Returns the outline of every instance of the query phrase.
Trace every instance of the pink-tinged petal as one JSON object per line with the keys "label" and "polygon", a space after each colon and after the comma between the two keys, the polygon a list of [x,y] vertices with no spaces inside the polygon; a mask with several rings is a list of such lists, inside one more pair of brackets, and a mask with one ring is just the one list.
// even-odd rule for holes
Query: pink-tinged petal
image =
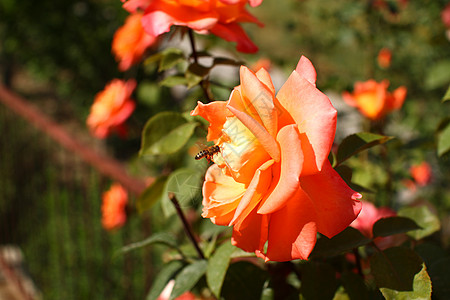
{"label": "pink-tinged petal", "polygon": [[232,177],[225,175],[215,163],[208,170],[205,176],[205,180],[202,191],[203,193],[203,211],[202,216],[206,218],[216,218],[216,222],[221,222],[217,225],[228,225],[234,215],[234,211],[237,207],[241,199],[245,192],[245,185],[235,182]]}
{"label": "pink-tinged petal", "polygon": [[277,128],[277,111],[274,105],[274,93],[262,82],[257,78],[256,74],[246,67],[241,65],[240,72],[240,78],[242,95],[247,105],[251,106],[255,109],[268,132],[274,137],[276,136]]}
{"label": "pink-tinged petal", "polygon": [[262,125],[245,113],[237,109],[230,105],[227,106],[229,111],[233,113],[253,134],[264,149],[275,161],[280,161],[280,151],[277,144],[275,140],[267,131]]}
{"label": "pink-tinged petal", "polygon": [[337,112],[326,95],[322,93],[313,85],[307,80],[295,71],[293,72],[278,93],[277,98],[282,106],[286,109],[295,121],[301,134],[304,157],[304,163],[302,175],[313,174],[321,170],[322,166],[327,159],[332,146],[336,129]]}
{"label": "pink-tinged petal", "polygon": [[282,209],[271,215],[269,229],[267,253],[265,259],[267,261],[289,261],[295,259],[307,259],[315,245],[317,232],[315,221],[314,205],[312,203],[310,198],[299,188],[297,192]]}
{"label": "pink-tinged petal", "polygon": [[257,214],[256,209],[254,209],[247,217],[244,221],[244,223],[239,231],[233,229],[233,233],[231,241],[232,244],[248,252],[260,252],[263,250],[265,242],[267,241],[267,237],[269,224],[269,216]]}
{"label": "pink-tinged petal", "polygon": [[312,84],[315,85],[316,81],[317,74],[315,69],[313,65],[309,59],[302,55],[295,70]]}
{"label": "pink-tinged petal", "polygon": [[269,73],[263,67],[256,72],[256,76],[261,82],[265,84],[265,85],[270,91],[274,96],[275,94],[275,88],[272,81]]}
{"label": "pink-tinged petal", "polygon": [[158,36],[166,32],[170,32],[170,27],[175,24],[176,20],[171,16],[161,11],[156,11],[146,14],[142,18],[142,25],[147,33],[153,36]]}
{"label": "pink-tinged petal", "polygon": [[279,179],[274,189],[257,211],[261,214],[267,214],[275,212],[285,206],[289,199],[291,199],[297,192],[300,187],[299,177],[302,171],[303,159],[302,150],[298,131],[296,125],[289,125],[281,129],[277,137],[281,150],[281,170]]}
{"label": "pink-tinged petal", "polygon": [[249,4],[253,7],[259,6],[262,2],[264,0],[249,0]]}
{"label": "pink-tinged petal", "polygon": [[150,2],[149,0],[128,0],[123,4],[123,8],[129,12],[132,13],[138,12],[136,11],[140,10],[144,10],[149,6]]}
{"label": "pink-tinged petal", "polygon": [[332,167],[330,163],[326,161],[323,166],[322,171],[314,175],[307,176],[301,178],[301,186],[312,200],[314,204],[317,217],[317,228],[319,232],[330,238],[345,229],[358,215],[361,209],[361,202],[357,199],[362,198],[360,194],[352,190]]}
{"label": "pink-tinged petal", "polygon": [[221,101],[215,101],[208,104],[204,104],[199,101],[197,107],[191,112],[191,116],[197,116],[197,115],[202,117],[210,123],[208,130],[207,140],[212,141],[218,139],[222,133],[222,128],[227,116],[231,116],[231,115],[226,108],[227,102]]}
{"label": "pink-tinged petal", "polygon": [[239,51],[245,53],[254,53],[258,51],[258,47],[253,43],[238,23],[234,23],[224,24],[218,23],[210,29],[210,32],[219,37],[231,42],[237,42],[236,49]]}
{"label": "pink-tinged petal", "polygon": [[272,179],[272,172],[271,168],[274,162],[272,159],[266,162],[259,168],[257,170],[245,193],[236,209],[234,216],[229,225],[234,225],[235,230],[240,231],[241,225],[244,220],[248,215],[256,206],[260,201],[269,187]]}

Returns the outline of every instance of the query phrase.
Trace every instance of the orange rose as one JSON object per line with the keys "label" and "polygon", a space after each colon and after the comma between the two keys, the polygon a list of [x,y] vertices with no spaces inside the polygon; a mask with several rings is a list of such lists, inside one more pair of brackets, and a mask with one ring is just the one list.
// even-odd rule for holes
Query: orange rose
{"label": "orange rose", "polygon": [[115,182],[108,191],[104,192],[102,196],[102,226],[107,230],[112,230],[121,227],[125,223],[126,219],[126,213],[125,209],[128,202],[128,195],[125,189],[119,184]]}
{"label": "orange rose", "polygon": [[251,22],[263,26],[256,18],[246,11],[245,7],[248,2],[252,6],[258,6],[263,0],[155,0],[127,0],[123,7],[132,13],[139,9],[144,10],[144,15],[142,20],[142,24],[145,30],[152,36],[158,36],[169,31],[172,25],[186,26],[194,30],[199,33],[211,33],[218,36],[223,39],[237,43],[237,50],[242,52],[251,53],[256,52],[258,49],[249,38],[239,24],[241,22]]}
{"label": "orange rose", "polygon": [[398,87],[393,93],[387,91],[389,84],[388,80],[383,80],[380,84],[373,80],[369,80],[365,82],[356,82],[354,86],[354,91],[352,94],[348,92],[344,92],[342,96],[345,102],[351,106],[358,108],[363,115],[372,120],[376,120],[380,119],[390,112],[401,108],[405,99],[407,91],[405,86]]}
{"label": "orange rose", "polygon": [[411,175],[416,183],[420,186],[425,186],[431,181],[432,175],[432,170],[430,166],[427,162],[422,162],[421,164],[415,165],[410,167],[410,171]]}
{"label": "orange rose", "polygon": [[130,68],[134,64],[140,61],[145,51],[155,42],[156,38],[146,33],[143,28],[141,22],[142,18],[142,14],[136,13],[127,17],[124,25],[117,30],[114,36],[112,44],[112,51],[119,62],[119,70],[124,71]]}
{"label": "orange rose", "polygon": [[125,120],[129,117],[135,108],[135,102],[130,98],[133,91],[136,86],[136,82],[133,80],[128,80],[127,82],[118,79],[114,79],[107,85],[103,91],[99,92],[96,96],[89,115],[87,119],[87,124],[93,134],[99,138],[106,138],[112,131],[116,131],[123,136],[126,133],[124,125]]}
{"label": "orange rose", "polygon": [[255,73],[242,65],[240,72],[241,85],[235,87],[227,102],[217,101],[205,105],[199,102],[191,115],[199,115],[210,122],[207,139],[220,147],[220,151],[213,156],[214,163],[207,171],[203,188],[203,217],[210,218],[215,224],[233,226],[232,243],[246,251],[255,253],[267,261],[284,261],[307,258],[315,245],[317,232],[332,237],[347,227],[356,217],[360,210],[359,194],[350,189],[331,166],[327,158],[333,142],[336,126],[336,111],[327,97],[315,87],[316,73],[311,61],[302,56],[296,68],[276,96],[270,76],[264,68]]}
{"label": "orange rose", "polygon": [[379,52],[377,57],[377,61],[379,66],[384,69],[389,68],[392,58],[392,52],[387,48],[382,48]]}

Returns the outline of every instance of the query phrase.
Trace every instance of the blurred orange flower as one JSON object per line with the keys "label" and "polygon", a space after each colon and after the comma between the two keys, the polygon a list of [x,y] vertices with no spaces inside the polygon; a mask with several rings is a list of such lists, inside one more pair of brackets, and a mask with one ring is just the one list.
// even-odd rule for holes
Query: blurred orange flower
{"label": "blurred orange flower", "polygon": [[93,135],[99,138],[106,138],[111,132],[116,131],[123,136],[127,133],[126,132],[124,125],[125,120],[129,117],[135,108],[135,103],[130,97],[136,86],[136,80],[130,80],[126,81],[115,79],[106,85],[105,89],[97,94],[87,119],[87,124]]}
{"label": "blurred orange flower", "polygon": [[424,186],[428,184],[431,180],[432,176],[432,170],[430,165],[426,162],[422,162],[421,164],[410,166],[410,171],[411,175],[416,183],[420,186]]}
{"label": "blurred orange flower", "polygon": [[406,97],[407,90],[406,87],[402,86],[398,88],[392,93],[388,92],[387,90],[389,83],[386,79],[379,83],[374,80],[369,80],[365,82],[355,82],[353,93],[345,92],[342,95],[345,102],[351,106],[358,108],[363,115],[372,120],[377,120],[383,118],[388,113],[394,110],[397,110],[401,108]]}
{"label": "blurred orange flower", "polygon": [[377,57],[377,61],[379,66],[384,69],[389,68],[392,58],[392,52],[387,48],[382,48],[379,52]]}
{"label": "blurred orange flower", "polygon": [[203,188],[203,217],[210,218],[215,224],[233,226],[232,243],[246,251],[255,253],[267,261],[288,261],[294,259],[307,259],[315,244],[317,231],[331,238],[347,227],[358,215],[361,205],[357,199],[362,196],[349,188],[332,167],[328,160],[336,129],[336,111],[328,98],[315,87],[316,71],[309,60],[302,56],[296,68],[276,96],[270,76],[264,68],[255,73],[242,65],[240,72],[241,85],[234,88],[227,102],[219,101],[206,104],[199,103],[190,115],[199,115],[210,122],[207,138],[221,148],[213,157],[214,164],[207,171]]}
{"label": "blurred orange flower", "polygon": [[263,0],[152,0],[129,0],[124,4],[124,8],[131,12],[135,12],[139,9],[144,11],[142,22],[144,29],[152,36],[158,36],[169,31],[172,25],[186,26],[201,34],[210,33],[218,36],[223,39],[237,43],[237,50],[241,52],[252,53],[256,52],[258,49],[245,33],[239,23],[244,22],[251,22],[263,26],[256,18],[246,11],[245,7],[248,2],[252,6],[258,6]]}
{"label": "blurred orange flower", "polygon": [[118,29],[114,35],[112,46],[112,50],[119,64],[119,70],[124,71],[130,68],[134,64],[140,61],[145,51],[156,41],[155,37],[146,33],[143,28],[141,23],[142,17],[142,13],[134,13],[127,17],[123,26]]}
{"label": "blurred orange flower", "polygon": [[102,226],[107,230],[111,230],[119,228],[125,223],[126,219],[126,211],[125,209],[128,202],[128,195],[126,191],[120,184],[116,183],[111,186],[109,190],[103,193],[102,198]]}

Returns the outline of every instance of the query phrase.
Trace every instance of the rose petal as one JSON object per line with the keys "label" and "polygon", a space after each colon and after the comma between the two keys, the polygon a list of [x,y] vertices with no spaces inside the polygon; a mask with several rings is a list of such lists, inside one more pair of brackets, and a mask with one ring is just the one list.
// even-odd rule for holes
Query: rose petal
{"label": "rose petal", "polygon": [[301,136],[304,156],[304,163],[302,175],[311,174],[321,170],[322,166],[327,159],[333,142],[336,129],[336,124],[337,112],[326,95],[322,93],[313,85],[307,80],[295,71],[293,72],[278,93],[277,98],[282,106],[286,109],[298,125],[298,129],[300,133],[305,134]]}
{"label": "rose petal", "polygon": [[248,252],[261,252],[267,239],[269,219],[268,215],[258,215],[255,208],[245,219],[240,231],[234,230],[233,231],[231,242],[234,245]]}
{"label": "rose petal", "polygon": [[302,76],[315,86],[317,74],[315,69],[313,65],[309,59],[302,55],[295,70]]}
{"label": "rose petal", "polygon": [[244,220],[248,215],[256,206],[262,198],[264,194],[269,187],[272,179],[272,172],[271,167],[275,161],[270,160],[265,163],[259,168],[257,170],[252,180],[248,186],[244,195],[240,201],[238,206],[236,209],[234,216],[229,225],[234,225],[235,230],[240,230],[241,225]]}
{"label": "rose petal", "polygon": [[345,229],[358,215],[361,209],[361,202],[357,199],[362,198],[360,194],[352,190],[343,180],[327,160],[324,164],[321,172],[301,178],[301,186],[312,200],[314,204],[317,217],[317,228],[319,232],[330,238]]}
{"label": "rose petal", "polygon": [[236,48],[239,51],[245,53],[254,53],[258,51],[258,47],[253,43],[238,23],[230,23],[225,25],[220,23],[216,23],[210,30],[211,33],[215,35],[228,41],[237,43]]}
{"label": "rose petal", "polygon": [[273,191],[266,199],[258,210],[258,213],[263,214],[267,214],[272,213],[282,208],[293,195],[295,195],[300,186],[299,178],[302,171],[303,159],[302,150],[298,131],[296,125],[288,125],[280,130],[277,137],[281,150],[281,171],[280,176]]}
{"label": "rose petal", "polygon": [[278,161],[280,160],[280,152],[277,144],[274,138],[266,131],[264,127],[255,120],[245,113],[237,109],[230,105],[226,107],[250,130],[269,155],[275,160]]}
{"label": "rose petal", "polygon": [[269,228],[267,253],[265,259],[267,261],[289,261],[295,259],[307,259],[314,246],[316,241],[317,229],[316,230],[314,207],[309,197],[299,188],[296,194],[291,198],[283,208],[271,215]]}
{"label": "rose petal", "polygon": [[[238,205],[240,200],[245,192],[245,185],[238,183],[231,177],[224,174],[218,166],[214,164],[208,170],[205,176],[205,181],[203,185],[203,211],[202,216],[206,218],[219,218],[215,221],[221,220],[221,223],[217,225],[228,225],[234,215],[234,211]],[[220,217],[226,216],[226,218],[222,218]]]}
{"label": "rose petal", "polygon": [[263,67],[256,72],[256,76],[261,82],[265,84],[265,85],[270,91],[274,96],[275,92],[275,89],[269,73]]}
{"label": "rose petal", "polygon": [[244,100],[248,106],[252,106],[257,112],[267,131],[274,137],[276,137],[277,129],[277,111],[274,105],[274,93],[262,82],[258,78],[255,73],[254,73],[245,66],[241,66],[240,71],[240,78],[242,95]]}
{"label": "rose petal", "polygon": [[190,114],[191,116],[195,116],[199,115],[205,119],[210,123],[208,130],[207,140],[212,141],[218,139],[222,133],[222,128],[227,116],[231,116],[232,115],[226,108],[227,103],[223,101],[216,101],[206,104],[204,104],[198,101],[197,106]]}

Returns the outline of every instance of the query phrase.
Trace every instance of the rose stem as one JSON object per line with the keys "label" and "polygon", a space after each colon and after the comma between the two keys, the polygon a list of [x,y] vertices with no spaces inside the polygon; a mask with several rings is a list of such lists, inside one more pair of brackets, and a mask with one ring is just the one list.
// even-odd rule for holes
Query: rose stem
{"label": "rose stem", "polygon": [[177,212],[177,213],[183,224],[184,229],[195,248],[197,252],[199,257],[202,259],[206,258],[205,257],[196,240],[188,223],[176,197],[174,193],[169,193],[169,198],[173,204]]}
{"label": "rose stem", "polygon": [[[197,65],[198,63],[198,57],[196,49],[194,37],[193,30],[189,28],[188,33],[189,38],[192,51],[192,56],[194,59],[194,61]],[[208,88],[207,90],[208,83],[206,80],[202,79],[199,84],[203,92],[205,97],[206,97],[207,103],[211,102],[212,100],[209,93]]]}

